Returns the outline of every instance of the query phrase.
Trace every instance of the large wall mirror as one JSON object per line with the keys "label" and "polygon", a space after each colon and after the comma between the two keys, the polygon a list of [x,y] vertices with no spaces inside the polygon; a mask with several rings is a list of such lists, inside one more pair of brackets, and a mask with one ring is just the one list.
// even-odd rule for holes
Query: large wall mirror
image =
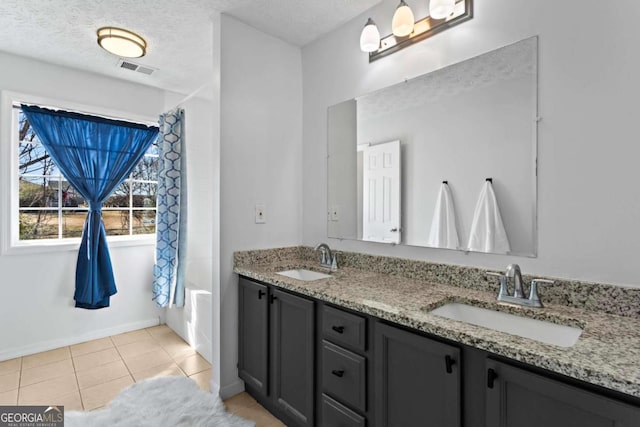
{"label": "large wall mirror", "polygon": [[[448,228],[453,220],[459,241],[455,249],[536,257],[537,237],[536,203],[537,115],[537,37],[533,37],[328,108],[328,237],[417,246],[455,248],[433,243],[432,228],[443,222],[437,212],[449,212],[436,203],[444,190],[454,213],[449,216]],[[508,247],[495,250],[470,245],[470,236],[484,233],[488,241],[493,238],[496,213],[492,211],[491,200],[496,206],[501,227],[508,240]],[[480,202],[481,194],[490,198]]]}

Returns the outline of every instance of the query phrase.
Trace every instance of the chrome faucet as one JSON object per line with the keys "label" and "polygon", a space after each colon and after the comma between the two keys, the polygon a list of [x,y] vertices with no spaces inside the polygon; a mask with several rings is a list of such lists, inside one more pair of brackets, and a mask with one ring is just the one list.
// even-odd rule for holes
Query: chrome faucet
{"label": "chrome faucet", "polygon": [[505,275],[507,278],[507,287],[512,281],[514,289],[513,297],[520,298],[524,298],[524,291],[522,281],[521,268],[516,264],[508,264]]}
{"label": "chrome faucet", "polygon": [[[553,284],[555,281],[536,278],[531,281],[528,299],[525,295],[520,267],[516,264],[510,264],[504,274],[492,272],[487,272],[486,276],[495,276],[499,278],[500,282],[500,287],[497,298],[497,301],[531,307],[544,307],[538,295],[538,285],[541,283]],[[510,283],[513,282],[513,294],[510,296]]]}
{"label": "chrome faucet", "polygon": [[320,250],[322,254],[321,263],[321,267],[329,268],[333,271],[337,271],[338,267],[337,260],[337,254],[333,254],[329,246],[325,243],[319,243],[315,248],[316,251]]}

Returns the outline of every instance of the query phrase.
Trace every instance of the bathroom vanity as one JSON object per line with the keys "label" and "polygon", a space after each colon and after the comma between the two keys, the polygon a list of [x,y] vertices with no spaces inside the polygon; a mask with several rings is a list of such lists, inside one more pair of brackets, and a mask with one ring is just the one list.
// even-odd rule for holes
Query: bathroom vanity
{"label": "bathroom vanity", "polygon": [[[328,278],[304,281],[276,274],[290,268],[318,269],[307,247],[272,251],[270,258],[265,251],[237,254],[235,270],[239,275],[239,373],[251,395],[288,425],[309,426],[537,426],[635,426],[640,424],[640,322],[637,316],[620,316],[549,303],[545,308],[536,309],[497,305],[494,293],[459,286],[441,285],[397,274],[399,260],[385,258],[375,268],[354,256],[346,266]],[[584,330],[575,345],[564,348],[432,315],[431,310],[451,302],[462,302],[579,327]]]}

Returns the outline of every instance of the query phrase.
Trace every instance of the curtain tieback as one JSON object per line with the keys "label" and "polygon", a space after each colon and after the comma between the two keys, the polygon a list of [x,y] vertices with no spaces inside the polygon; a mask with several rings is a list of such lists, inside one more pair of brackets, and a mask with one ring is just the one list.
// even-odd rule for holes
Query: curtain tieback
{"label": "curtain tieback", "polygon": [[93,233],[93,220],[92,216],[97,215],[101,222],[102,220],[101,216],[102,208],[102,204],[96,204],[89,202],[89,209],[87,219],[87,259],[91,261],[91,253]]}

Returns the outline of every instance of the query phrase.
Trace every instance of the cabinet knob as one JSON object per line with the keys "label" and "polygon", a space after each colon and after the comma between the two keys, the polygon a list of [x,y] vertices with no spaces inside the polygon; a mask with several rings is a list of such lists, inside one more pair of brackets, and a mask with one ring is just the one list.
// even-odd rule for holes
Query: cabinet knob
{"label": "cabinet knob", "polygon": [[449,374],[450,374],[453,372],[452,367],[456,362],[451,356],[447,355],[445,357],[446,372]]}
{"label": "cabinet knob", "polygon": [[277,298],[275,295],[271,294],[270,297],[270,302],[272,305]]}
{"label": "cabinet knob", "polygon": [[495,370],[491,368],[489,368],[487,372],[487,386],[488,388],[493,389],[495,380],[496,380],[498,376]]}
{"label": "cabinet knob", "polygon": [[332,374],[338,377],[343,377],[345,371],[343,370],[332,370]]}
{"label": "cabinet knob", "polygon": [[265,291],[259,290],[258,295],[258,299],[262,299],[263,296],[267,294],[266,293]]}
{"label": "cabinet knob", "polygon": [[332,326],[332,330],[340,334],[343,334],[344,332],[344,326]]}

